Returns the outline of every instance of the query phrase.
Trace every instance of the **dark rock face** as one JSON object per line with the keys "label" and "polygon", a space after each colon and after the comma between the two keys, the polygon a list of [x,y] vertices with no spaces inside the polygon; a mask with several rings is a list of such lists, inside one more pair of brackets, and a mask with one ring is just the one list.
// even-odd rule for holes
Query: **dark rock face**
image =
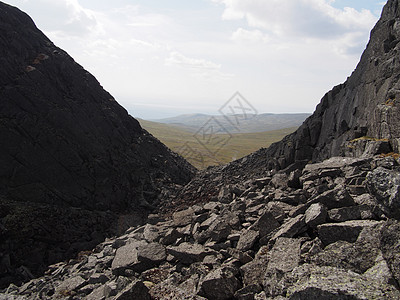
{"label": "dark rock face", "polygon": [[[124,222],[115,215],[144,211],[129,222],[138,221],[145,215],[145,211],[157,205],[164,187],[188,183],[195,171],[185,160],[173,153],[140,127],[139,123],[132,117],[100,85],[95,78],[74,61],[67,53],[57,47],[37,29],[29,17],[17,9],[0,2],[0,99],[0,138],[2,142],[0,149],[0,201],[2,222],[1,231],[0,260],[10,260],[7,273],[14,273],[14,268],[26,263],[24,257],[37,257],[36,268],[31,263],[29,267],[33,273],[40,269],[39,265],[65,258],[72,244],[79,242],[74,251],[85,248],[83,244],[98,240]],[[46,244],[54,248],[49,253]]]}

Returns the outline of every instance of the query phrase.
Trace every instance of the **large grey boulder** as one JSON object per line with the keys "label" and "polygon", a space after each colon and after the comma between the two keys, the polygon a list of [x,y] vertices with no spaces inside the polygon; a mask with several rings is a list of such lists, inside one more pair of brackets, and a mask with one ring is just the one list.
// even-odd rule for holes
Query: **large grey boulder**
{"label": "large grey boulder", "polygon": [[259,237],[259,232],[255,230],[250,229],[246,229],[241,232],[239,240],[237,244],[236,249],[240,250],[241,251],[245,251],[250,250],[258,239]]}
{"label": "large grey boulder", "polygon": [[206,256],[214,254],[216,252],[199,244],[193,244],[185,242],[177,246],[171,246],[167,247],[167,252],[180,262],[184,264],[190,264],[196,262],[201,262]]}
{"label": "large grey boulder", "polygon": [[286,238],[282,237],[277,239],[273,247],[269,253],[269,260],[267,268],[267,271],[274,270],[278,270],[284,273],[289,272],[299,265],[300,259],[300,255],[301,239]]}
{"label": "large grey boulder", "polygon": [[400,283],[400,224],[398,221],[390,220],[382,229],[381,234],[380,247],[383,253],[383,257],[384,257],[392,273],[398,284]]}
{"label": "large grey boulder", "polygon": [[321,224],[325,223],[328,214],[326,208],[323,204],[319,203],[314,203],[306,210],[305,215],[305,223],[310,227],[314,228]]}
{"label": "large grey boulder", "polygon": [[265,273],[268,265],[269,257],[268,253],[269,253],[267,246],[262,246],[257,253],[254,259],[250,262],[240,267],[240,271],[242,275],[242,281],[245,286],[255,284],[261,286],[263,279]]}
{"label": "large grey boulder", "polygon": [[378,221],[368,220],[354,220],[338,223],[331,223],[323,224],[318,226],[318,236],[325,246],[326,245],[333,243],[340,240],[351,242],[355,242],[357,239],[361,231],[365,228],[377,226],[379,223]]}
{"label": "large grey boulder", "polygon": [[400,293],[394,286],[379,283],[369,279],[369,278],[353,272],[331,267],[318,267],[310,265],[303,265],[296,269],[285,279],[287,283],[294,282],[295,284],[287,289],[287,297],[292,300],[309,299],[341,299],[345,300],[366,299],[399,299]]}
{"label": "large grey boulder", "polygon": [[294,237],[299,234],[305,232],[307,228],[305,221],[305,216],[302,214],[299,215],[293,218],[288,219],[279,229],[274,235],[273,234],[272,240],[276,240],[280,237]]}
{"label": "large grey boulder", "polygon": [[209,273],[200,281],[199,286],[199,295],[206,297],[207,299],[224,300],[232,299],[235,293],[240,287],[240,282],[236,277],[234,272],[228,267],[223,267],[213,270]]}
{"label": "large grey boulder", "polygon": [[400,218],[400,171],[389,170],[382,167],[379,167],[374,170],[368,173],[367,178],[367,186],[371,194],[375,196],[383,208],[383,209],[390,217]]}
{"label": "large grey boulder", "polygon": [[149,293],[149,289],[145,286],[143,282],[137,280],[133,282],[132,282],[114,297],[114,300],[130,300],[135,299],[146,300],[150,300],[151,298]]}

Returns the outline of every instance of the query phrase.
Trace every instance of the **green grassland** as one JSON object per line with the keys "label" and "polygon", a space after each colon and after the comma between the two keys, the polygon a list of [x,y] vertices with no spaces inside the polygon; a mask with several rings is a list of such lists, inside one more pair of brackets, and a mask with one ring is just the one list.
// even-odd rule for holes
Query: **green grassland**
{"label": "green grassland", "polygon": [[184,127],[153,122],[139,119],[141,126],[174,151],[180,154],[196,167],[199,169],[203,169],[209,166],[225,164],[249,154],[263,147],[268,147],[273,143],[279,141],[285,136],[295,131],[297,127],[270,131],[253,133],[218,134],[212,135],[204,135],[198,134],[196,139],[195,134],[184,129]]}

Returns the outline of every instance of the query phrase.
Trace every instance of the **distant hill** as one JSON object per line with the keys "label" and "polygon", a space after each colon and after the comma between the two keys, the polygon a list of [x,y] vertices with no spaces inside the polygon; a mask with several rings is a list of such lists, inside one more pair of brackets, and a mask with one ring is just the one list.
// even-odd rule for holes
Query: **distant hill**
{"label": "distant hill", "polygon": [[203,169],[209,166],[214,165],[224,164],[240,158],[249,154],[263,147],[267,147],[273,143],[279,141],[285,136],[295,131],[297,127],[286,128],[277,130],[249,133],[218,134],[218,139],[224,143],[210,143],[206,146],[197,140],[194,133],[188,130],[187,126],[182,126],[174,124],[166,124],[138,119],[141,126],[166,145],[172,150],[180,154],[192,164],[198,168]]}
{"label": "distant hill", "polygon": [[306,113],[286,114],[282,114],[262,113],[264,114],[248,115],[245,117],[242,115],[231,115],[227,117],[220,115],[194,114],[185,114],[174,117],[161,119],[151,120],[153,122],[176,125],[183,127],[189,131],[193,132],[197,131],[212,118],[218,121],[223,127],[225,132],[234,133],[248,133],[263,132],[294,127],[299,127],[310,114]]}

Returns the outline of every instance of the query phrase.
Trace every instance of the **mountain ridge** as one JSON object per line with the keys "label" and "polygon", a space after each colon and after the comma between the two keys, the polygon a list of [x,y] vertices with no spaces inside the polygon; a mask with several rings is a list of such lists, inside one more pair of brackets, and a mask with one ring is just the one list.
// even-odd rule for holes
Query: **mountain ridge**
{"label": "mountain ridge", "polygon": [[[223,128],[224,132],[235,133],[250,133],[268,131],[300,126],[303,122],[310,114],[304,113],[283,114],[265,113],[261,113],[259,114],[252,114],[244,116],[240,114],[227,116],[221,115],[195,114],[188,114],[180,115],[175,117],[151,120],[149,121],[174,125],[182,126],[195,133],[200,130],[210,119],[216,120]],[[234,119],[238,117],[237,121],[239,125],[232,124],[232,119]]]}

